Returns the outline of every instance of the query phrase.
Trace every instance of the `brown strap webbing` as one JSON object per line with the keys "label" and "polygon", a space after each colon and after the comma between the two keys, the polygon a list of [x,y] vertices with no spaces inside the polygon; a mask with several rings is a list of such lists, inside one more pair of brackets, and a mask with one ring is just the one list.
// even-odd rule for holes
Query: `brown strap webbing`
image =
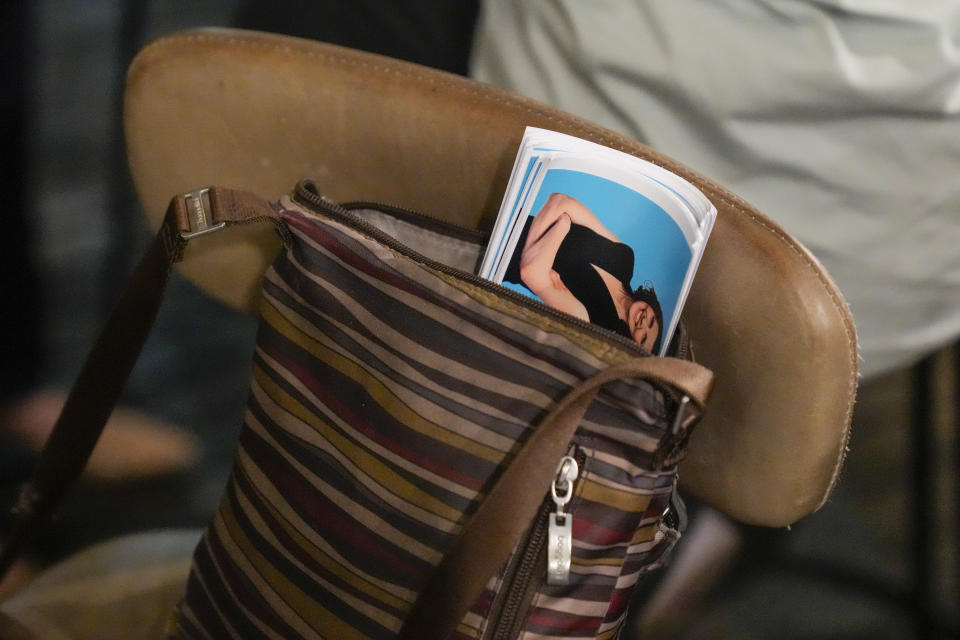
{"label": "brown strap webbing", "polygon": [[17,502],[13,509],[13,527],[0,554],[0,578],[7,571],[39,524],[54,511],[68,490],[80,476],[115,405],[155,320],[172,265],[180,260],[189,239],[224,226],[268,220],[277,223],[277,214],[269,203],[250,193],[213,187],[172,198],[163,224],[129,279],[125,289],[109,317],[71,390],[57,422],[40,455],[31,479],[21,488]]}
{"label": "brown strap webbing", "polygon": [[671,358],[646,357],[613,366],[587,379],[571,390],[545,418],[518,452],[488,495],[480,505],[449,552],[445,556],[410,611],[399,636],[400,640],[442,640],[455,630],[490,578],[499,568],[530,526],[555,475],[558,463],[568,450],[571,440],[587,409],[603,385],[616,380],[642,379],[669,387],[688,397],[693,406],[688,416],[692,421],[701,415],[712,387],[713,374],[703,367],[688,361]]}

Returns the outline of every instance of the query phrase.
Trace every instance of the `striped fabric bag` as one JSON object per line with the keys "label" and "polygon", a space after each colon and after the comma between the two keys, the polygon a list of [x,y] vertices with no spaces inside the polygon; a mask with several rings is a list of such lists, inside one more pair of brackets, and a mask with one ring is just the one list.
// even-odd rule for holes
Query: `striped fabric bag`
{"label": "striped fabric bag", "polygon": [[474,276],[482,245],[476,234],[411,212],[361,204],[348,208],[329,202],[307,181],[275,205],[248,193],[212,187],[173,198],[161,229],[141,260],[84,366],[16,510],[17,520],[0,553],[0,576],[80,474],[151,328],[170,269],[193,238],[227,225],[273,222],[285,246],[263,280],[258,338],[253,359],[251,389],[234,469],[212,522],[196,548],[184,597],[171,616],[167,635],[182,638],[476,639],[613,638],[623,622],[632,590],[644,574],[661,563],[679,535],[674,505],[678,463],[711,390],[713,374],[689,360],[683,335],[673,345],[675,357],[650,357],[633,342]]}
{"label": "striped fabric bag", "polygon": [[176,610],[170,633],[176,637],[317,638],[613,638],[624,619],[632,590],[644,574],[660,564],[678,536],[676,519],[669,512],[684,444],[709,392],[711,374],[687,360],[682,343],[678,359],[645,357],[633,343],[471,276],[482,248],[475,234],[405,211],[360,204],[347,209],[326,200],[306,182],[277,205],[244,205],[243,218],[276,216],[286,247],[265,277],[249,400],[234,470],[215,516],[196,550],[185,597]]}

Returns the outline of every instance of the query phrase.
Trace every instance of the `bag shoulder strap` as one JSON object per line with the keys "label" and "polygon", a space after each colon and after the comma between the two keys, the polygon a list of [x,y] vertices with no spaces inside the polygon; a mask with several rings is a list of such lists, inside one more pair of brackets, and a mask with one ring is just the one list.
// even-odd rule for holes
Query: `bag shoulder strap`
{"label": "bag shoulder strap", "polygon": [[702,414],[713,385],[713,374],[707,369],[692,362],[673,358],[645,357],[610,367],[585,380],[569,391],[536,428],[511,461],[493,488],[477,509],[418,597],[403,626],[398,640],[442,640],[455,630],[490,578],[499,568],[530,526],[555,474],[558,462],[565,453],[587,409],[603,385],[613,381],[633,378],[647,380],[674,390],[693,405],[690,411],[679,417],[678,428],[688,433],[693,424]]}
{"label": "bag shoulder strap", "polygon": [[209,187],[174,197],[171,201],[160,229],[131,275],[119,300],[110,315],[70,392],[58,420],[41,453],[31,478],[21,489],[13,511],[13,527],[0,554],[0,578],[4,575],[40,523],[55,509],[82,472],[147,338],[155,319],[172,265],[181,260],[187,243],[194,238],[230,225],[269,221],[277,224],[282,236],[285,231],[274,208],[266,201],[251,193],[215,187]]}

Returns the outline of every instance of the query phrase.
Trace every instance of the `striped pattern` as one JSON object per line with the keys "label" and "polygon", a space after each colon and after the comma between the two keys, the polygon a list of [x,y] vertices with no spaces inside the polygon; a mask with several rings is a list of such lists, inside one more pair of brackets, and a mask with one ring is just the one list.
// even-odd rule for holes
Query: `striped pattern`
{"label": "striped pattern", "polygon": [[[557,400],[584,378],[630,355],[478,285],[430,269],[343,224],[315,216],[285,200],[282,212],[294,241],[266,275],[250,395],[234,471],[214,519],[197,549],[185,597],[176,613],[176,633],[182,637],[315,638],[393,638],[417,594],[517,447]],[[568,511],[574,514],[574,559],[570,586],[538,588],[524,610],[522,637],[606,638],[615,636],[637,578],[659,559],[674,537],[659,522],[675,482],[675,471],[650,471],[650,460],[667,425],[660,393],[642,382],[612,383],[590,409],[574,443],[586,462]],[[497,622],[489,614],[505,596],[510,560],[493,578],[455,635],[464,638],[486,637]]]}

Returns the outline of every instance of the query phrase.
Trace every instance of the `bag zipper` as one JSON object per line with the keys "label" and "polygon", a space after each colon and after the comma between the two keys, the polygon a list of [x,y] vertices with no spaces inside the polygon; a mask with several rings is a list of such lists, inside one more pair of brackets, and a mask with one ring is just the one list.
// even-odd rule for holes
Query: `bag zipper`
{"label": "bag zipper", "polygon": [[[492,621],[484,638],[488,640],[511,640],[519,635],[535,590],[544,582],[549,582],[548,569],[550,562],[548,554],[555,546],[556,540],[550,540],[551,524],[560,507],[554,497],[560,489],[565,499],[561,499],[565,506],[575,493],[577,477],[583,476],[581,472],[586,459],[586,453],[578,446],[572,445],[570,451],[561,461],[558,467],[558,476],[566,470],[568,474],[571,466],[576,470],[576,475],[567,475],[568,484],[565,491],[558,487],[559,476],[552,482],[550,495],[545,498],[530,531],[505,572],[499,596],[489,610]],[[568,511],[565,515],[568,524],[572,524],[572,515]],[[569,573],[569,563],[565,569]]]}
{"label": "bag zipper", "polygon": [[[427,258],[399,242],[343,205],[334,202],[322,195],[311,180],[302,180],[295,187],[294,200],[316,212],[330,216],[367,235],[402,255],[441,273],[452,276],[531,309],[583,332],[614,343],[636,354],[646,356],[652,355],[634,341],[589,322],[559,311],[541,302],[478,276]],[[403,212],[405,218],[425,222],[434,227],[441,224],[444,229],[456,229],[460,233],[475,233],[470,230],[406,209],[391,207],[385,208]],[[361,203],[366,208],[381,207],[385,205]]]}
{"label": "bag zipper", "polygon": [[379,211],[387,213],[403,221],[450,237],[480,245],[486,244],[488,237],[486,233],[451,223],[441,219],[406,208],[390,204],[371,201],[350,201],[339,204],[355,215],[357,211],[366,209]]}
{"label": "bag zipper", "polygon": [[551,585],[567,585],[569,578],[572,556],[572,515],[564,511],[567,504],[572,499],[576,480],[579,476],[580,469],[579,462],[569,455],[561,460],[556,476],[551,485],[551,498],[556,507],[555,511],[549,514],[548,524],[547,571],[547,583]]}

